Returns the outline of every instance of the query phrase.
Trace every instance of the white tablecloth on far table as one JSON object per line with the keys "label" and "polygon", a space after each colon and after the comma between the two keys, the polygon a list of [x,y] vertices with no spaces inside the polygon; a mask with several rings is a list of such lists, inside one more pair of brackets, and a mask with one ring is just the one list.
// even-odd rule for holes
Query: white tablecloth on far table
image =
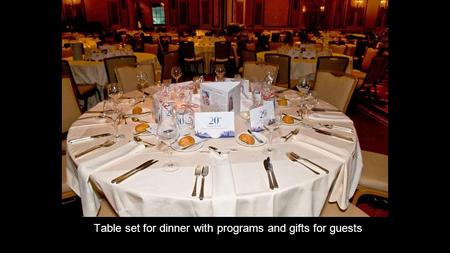
{"label": "white tablecloth on far table", "polygon": [[[181,169],[171,173],[163,170],[163,165],[167,160],[167,154],[152,147],[135,152],[92,171],[89,177],[98,186],[119,216],[319,216],[326,201],[337,202],[341,208],[346,209],[359,181],[362,167],[361,153],[357,135],[352,135],[356,142],[351,142],[314,132],[308,125],[282,126],[275,132],[273,145],[276,151],[271,158],[280,188],[272,191],[269,187],[266,171],[263,166],[263,160],[268,156],[263,151],[267,145],[251,148],[239,145],[234,138],[214,139],[208,140],[198,152],[174,152],[173,159]],[[112,151],[132,140],[135,123],[129,120],[128,124],[121,124],[118,131],[126,135],[125,139],[111,147],[100,149],[79,159],[74,159],[73,155],[93,145],[103,142],[108,137],[74,144],[68,144],[68,184],[78,195],[80,191],[79,173],[76,169],[83,163]],[[79,120],[69,131],[67,139],[112,131],[112,124],[106,120]],[[194,171],[196,165],[210,165],[210,172],[205,181],[205,197],[202,201],[191,195],[195,178]],[[302,156],[306,157],[327,168],[331,173],[314,174],[302,165],[291,161],[284,154],[292,150]],[[160,161],[119,184],[111,184],[111,180],[150,159],[156,159]],[[207,151],[209,144],[223,150],[234,148],[239,150],[221,157]],[[235,125],[237,133],[248,129],[248,122],[236,115]],[[285,144],[280,137],[297,127],[301,128],[300,133]],[[282,112],[295,113],[296,107],[281,107]],[[350,121],[335,123],[353,128],[353,123]],[[141,137],[150,142],[157,142],[154,136]],[[144,108],[152,108],[152,102],[148,100],[144,103]],[[318,125],[322,118],[312,121],[308,124]],[[153,122],[152,115],[140,118]],[[323,118],[323,122],[333,122],[333,118]],[[141,95],[136,90],[126,95]],[[101,110],[101,103],[92,110]],[[321,101],[320,106],[332,106]],[[85,114],[80,117],[92,116],[94,114]],[[200,189],[200,179],[197,194]],[[81,194],[82,199],[86,197]]]}
{"label": "white tablecloth on far table", "polygon": [[[300,58],[291,58],[291,71],[290,76],[291,80],[299,80],[301,76],[302,77],[312,73],[316,72],[317,59],[305,59],[298,57]],[[344,56],[349,58],[349,62],[345,72],[349,74],[351,74],[353,69],[353,61],[352,57],[342,54],[333,53],[332,55],[335,56]],[[264,55],[267,53],[277,53],[277,51],[263,51],[257,53],[257,61],[264,62]]]}

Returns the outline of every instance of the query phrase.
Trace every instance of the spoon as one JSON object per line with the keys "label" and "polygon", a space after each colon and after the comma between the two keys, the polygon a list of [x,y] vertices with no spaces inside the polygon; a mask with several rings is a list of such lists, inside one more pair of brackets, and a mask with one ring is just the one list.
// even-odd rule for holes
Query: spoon
{"label": "spoon", "polygon": [[137,142],[142,142],[151,146],[156,146],[156,145],[143,140],[139,137],[138,136],[134,136],[134,140]]}
{"label": "spoon", "polygon": [[150,123],[150,122],[142,120],[136,117],[133,117],[131,118],[133,122],[139,122]]}
{"label": "spoon", "polygon": [[82,152],[75,155],[75,158],[78,158],[92,151],[102,147],[108,147],[113,145],[114,143],[115,145],[115,141],[111,140],[107,140],[107,141],[103,143],[92,147]]}

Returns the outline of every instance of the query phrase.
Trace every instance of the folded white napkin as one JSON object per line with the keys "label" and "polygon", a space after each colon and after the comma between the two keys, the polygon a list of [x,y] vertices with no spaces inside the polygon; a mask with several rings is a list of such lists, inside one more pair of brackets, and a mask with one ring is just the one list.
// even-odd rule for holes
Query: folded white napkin
{"label": "folded white napkin", "polygon": [[93,159],[80,163],[78,167],[78,179],[80,188],[82,207],[84,216],[96,216],[98,212],[100,206],[100,202],[89,181],[89,176],[95,171],[110,165],[116,162],[130,154],[132,154],[144,149],[146,147],[142,144],[138,144],[135,142],[130,142],[118,148]]}
{"label": "folded white napkin", "polygon": [[313,112],[310,116],[309,114],[309,119],[314,120],[331,121],[347,123],[353,123],[353,122],[349,117],[344,114],[340,112]]}
{"label": "folded white napkin", "polygon": [[213,216],[236,216],[236,195],[233,175],[231,166],[228,158],[228,154],[223,154],[219,156],[215,154],[210,155],[211,162],[211,166],[210,170],[212,175],[213,185],[212,194]]}

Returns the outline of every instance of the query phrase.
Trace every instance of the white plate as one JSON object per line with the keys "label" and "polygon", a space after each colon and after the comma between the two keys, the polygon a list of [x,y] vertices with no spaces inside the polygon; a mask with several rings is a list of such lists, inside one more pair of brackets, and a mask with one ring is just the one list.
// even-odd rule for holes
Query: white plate
{"label": "white plate", "polygon": [[206,139],[203,139],[196,136],[194,136],[190,135],[195,139],[195,143],[201,142],[202,143],[192,145],[188,148],[184,149],[183,150],[181,146],[179,146],[178,141],[185,136],[181,136],[181,137],[177,139],[178,140],[171,145],[171,146],[175,151],[184,152],[190,152],[198,150],[203,147],[204,143],[205,141],[206,143]]}
{"label": "white plate", "polygon": [[253,132],[253,134],[259,138],[259,139],[263,141],[262,143],[258,142],[255,138],[255,143],[252,145],[248,144],[244,142],[239,139],[239,136],[244,133],[249,134],[248,132],[241,132],[243,133],[238,133],[240,134],[236,136],[235,139],[238,144],[248,147],[256,147],[264,145],[267,143],[267,138],[262,134],[257,132]]}

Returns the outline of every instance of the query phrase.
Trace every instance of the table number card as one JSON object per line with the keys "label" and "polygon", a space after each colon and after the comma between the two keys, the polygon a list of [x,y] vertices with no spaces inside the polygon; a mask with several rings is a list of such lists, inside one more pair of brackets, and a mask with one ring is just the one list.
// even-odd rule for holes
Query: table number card
{"label": "table number card", "polygon": [[275,118],[274,105],[272,101],[264,101],[263,105],[259,107],[250,110],[250,126],[252,131],[261,131],[265,129],[263,128],[265,119],[273,119]]}
{"label": "table number card", "polygon": [[203,138],[218,138],[235,137],[235,115],[233,111],[229,112],[195,112],[195,132],[196,136]]}

